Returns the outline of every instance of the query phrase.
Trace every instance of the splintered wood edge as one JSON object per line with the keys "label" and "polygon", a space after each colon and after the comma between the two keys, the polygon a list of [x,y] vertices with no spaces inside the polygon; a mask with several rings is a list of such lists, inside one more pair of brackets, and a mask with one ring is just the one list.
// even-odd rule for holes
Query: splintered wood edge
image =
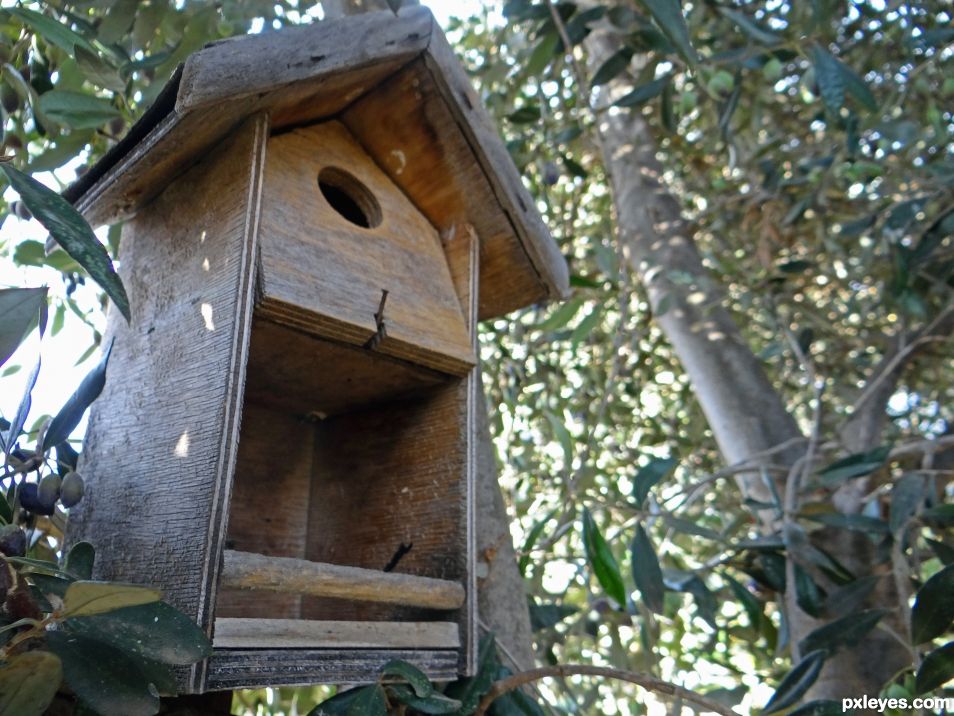
{"label": "splintered wood edge", "polygon": [[329,621],[286,619],[216,618],[213,645],[214,649],[329,648],[403,648],[426,649],[458,649],[460,645],[458,625],[453,622],[415,622]]}
{"label": "splintered wood edge", "polygon": [[294,558],[268,556],[225,549],[221,577],[220,588],[261,590],[411,606],[442,610],[457,609],[463,605],[466,597],[464,587],[457,582],[405,574],[316,562]]}

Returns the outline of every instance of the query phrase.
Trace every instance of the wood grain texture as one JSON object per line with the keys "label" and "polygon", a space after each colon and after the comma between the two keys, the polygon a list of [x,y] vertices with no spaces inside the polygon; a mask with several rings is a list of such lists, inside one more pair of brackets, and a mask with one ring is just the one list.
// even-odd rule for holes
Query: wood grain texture
{"label": "wood grain texture", "polygon": [[[453,221],[468,221],[476,226],[483,243],[481,318],[490,318],[531,303],[563,295],[567,289],[566,265],[543,225],[502,142],[430,13],[425,8],[408,8],[398,18],[386,11],[215,43],[190,57],[180,78],[174,78],[158,110],[147,114],[130,132],[136,141],[123,144],[90,171],[96,183],[81,179],[67,193],[90,222],[97,225],[129,217],[146,204],[249,115],[268,111],[274,128],[288,128],[331,118],[379,86],[360,109],[363,138],[385,169],[442,231]],[[407,185],[391,165],[397,148],[415,168]],[[370,97],[393,98],[399,92],[401,112]],[[175,104],[167,98],[177,91]]]}
{"label": "wood grain texture", "polygon": [[394,67],[425,50],[432,34],[434,22],[429,10],[417,7],[408,9],[396,17],[393,13],[365,13],[343,21],[328,21],[216,42],[190,56],[184,67],[176,107],[179,113],[202,107],[217,107],[221,102],[264,95],[270,99],[272,106],[289,104],[283,93],[294,92],[304,98],[322,91],[321,82],[329,78],[369,66],[383,63]]}
{"label": "wood grain texture", "polygon": [[[526,253],[549,299],[565,298],[569,293],[569,277],[566,261],[552,238],[501,139],[493,121],[481,103],[468,77],[442,32],[434,32],[423,59],[433,82],[442,96],[460,131],[473,150],[474,154],[492,189],[501,210],[512,224],[516,240]],[[496,282],[483,277],[486,271],[482,268],[482,279],[491,299],[494,290],[500,290]],[[481,319],[492,317],[482,312]]]}
{"label": "wood grain texture", "polygon": [[452,622],[368,622],[318,621],[291,619],[242,619],[216,618],[213,645],[218,649],[256,648],[260,649],[295,648],[305,649],[328,648],[380,648],[457,649],[460,645],[458,625]]}
{"label": "wood grain texture", "polygon": [[[317,424],[307,559],[379,570],[389,563],[400,545],[414,545],[395,567],[394,572],[462,582],[467,576],[465,453],[465,381],[453,380],[413,400],[397,401],[330,418]],[[436,618],[425,610],[308,597],[302,600],[302,617],[315,619],[354,620],[423,620]]]}
{"label": "wood grain texture", "polygon": [[[502,210],[493,185],[481,162],[477,151],[458,128],[458,122],[422,56],[350,106],[342,115],[342,120],[362,145],[395,183],[399,184],[418,208],[442,234],[464,224],[473,225],[481,241],[481,319],[496,316],[534,302],[545,300],[550,294],[526,251],[514,237],[515,228],[508,213]],[[388,131],[382,131],[381,119],[382,111],[401,121],[388,121]],[[535,212],[532,200],[527,196],[522,201]],[[507,155],[506,162],[512,166],[512,161]]]}
{"label": "wood grain texture", "polygon": [[365,683],[373,679],[389,661],[396,659],[407,661],[416,666],[434,681],[450,681],[457,678],[457,650],[361,649],[216,649],[209,661],[209,676],[208,685],[210,690],[222,690],[242,688],[262,688],[270,686],[306,686],[320,684]]}
{"label": "wood grain texture", "polygon": [[[341,123],[327,122],[272,137],[269,141],[262,200],[260,298],[259,313],[270,319],[321,336],[361,346],[376,332],[375,316],[384,289],[389,291],[384,311],[387,335],[373,350],[451,374],[465,375],[476,361],[437,232],[361,148]],[[352,223],[332,206],[318,187],[318,174],[328,168],[344,170],[364,186],[380,207],[381,225],[369,229]]]}
{"label": "wood grain texture", "polygon": [[463,604],[465,596],[463,587],[457,582],[399,573],[316,562],[285,557],[266,556],[253,553],[225,550],[220,584],[225,588],[269,591],[346,599],[355,601],[393,604],[443,610],[456,609]]}
{"label": "wood grain texture", "polygon": [[[246,398],[243,410],[238,455],[230,504],[226,548],[278,557],[304,558],[305,554],[314,435],[314,427],[285,412],[267,408]],[[223,574],[215,609],[215,617],[272,616],[294,618],[300,614],[300,594],[252,592],[231,588]],[[247,373],[246,387],[257,381],[257,367],[250,363]]]}
{"label": "wood grain texture", "polygon": [[[89,540],[97,547],[95,578],[159,586],[166,600],[210,631],[219,555],[224,535],[225,508],[234,465],[252,298],[252,273],[262,157],[267,131],[267,119],[257,116],[232,135],[123,228],[121,274],[132,299],[132,322],[127,326],[112,308],[106,340],[115,339],[105,390],[91,409],[81,468],[87,479],[87,495],[70,513],[69,541]],[[188,693],[202,688],[202,665],[197,665],[181,688]]]}
{"label": "wood grain texture", "polygon": [[[461,674],[470,675],[476,672],[476,660],[478,640],[478,612],[477,607],[475,510],[477,443],[477,401],[483,399],[478,368],[474,367],[467,377],[463,386],[464,396],[463,430],[465,463],[464,486],[466,511],[464,517],[464,525],[466,576],[464,581],[467,598],[460,613],[462,648],[460,652],[459,670]],[[450,271],[475,352],[477,352],[480,272],[481,268],[479,239],[473,225],[463,224],[453,226],[441,236]]]}
{"label": "wood grain texture", "polygon": [[246,385],[246,400],[298,418],[315,420],[339,413],[358,410],[374,404],[414,397],[445,382],[447,376],[363,348],[327,341],[258,317],[254,320],[249,355],[248,378]]}

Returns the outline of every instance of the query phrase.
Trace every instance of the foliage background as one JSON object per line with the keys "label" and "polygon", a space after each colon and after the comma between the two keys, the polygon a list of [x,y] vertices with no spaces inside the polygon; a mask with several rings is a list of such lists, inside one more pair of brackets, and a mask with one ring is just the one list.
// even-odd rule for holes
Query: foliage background
{"label": "foliage background", "polygon": [[[944,318],[950,309],[954,207],[954,80],[951,75],[954,10],[950,2],[695,2],[682,5],[692,49],[651,10],[677,3],[633,2],[577,4],[515,0],[452,23],[448,29],[572,269],[574,296],[563,305],[539,306],[482,327],[481,346],[491,419],[523,574],[532,600],[537,654],[542,663],[584,662],[648,672],[747,708],[763,705],[791,667],[778,591],[784,574],[783,550],[755,544],[755,521],[730,477],[681,364],[654,320],[671,308],[650,300],[627,260],[597,133],[601,117],[618,112],[638,112],[655,138],[662,183],[671,192],[745,339],[805,434],[818,431],[828,443],[828,464],[840,457],[838,435],[872,369],[899,337]],[[309,3],[238,0],[191,2],[96,0],[89,2],[12,4],[2,11],[3,150],[31,172],[68,181],[71,166],[94,162],[150,103],[176,64],[209,40],[311,20],[321,13]],[[849,526],[878,544],[891,534],[902,547],[903,578],[915,589],[952,558],[949,518],[918,515],[951,502],[950,460],[940,453],[930,465],[916,458],[875,463],[875,480],[862,521]],[[890,398],[882,443],[893,445],[950,433],[952,369],[949,344],[940,339],[922,346]],[[83,273],[61,253],[45,258],[40,241],[7,239],[2,251],[16,266],[53,266],[65,285],[51,300],[52,331],[74,320],[99,326],[98,310],[73,291]],[[646,698],[633,687],[606,680],[573,679],[565,686],[548,682],[541,691],[560,710],[576,713],[642,714]],[[236,708],[251,713],[303,713],[326,691],[283,691],[236,695]],[[926,486],[912,509],[894,507],[906,474],[918,474]],[[824,489],[806,495],[801,523],[817,526],[807,515],[831,514]],[[799,600],[822,614],[834,591],[806,585]],[[608,61],[588,61],[597,30],[617,43]],[[675,273],[667,278],[687,294],[698,288],[697,277]],[[6,194],[6,235],[16,235],[17,209]],[[564,35],[574,44],[575,65],[562,48]],[[817,411],[818,383],[824,383],[824,411]],[[664,594],[649,556],[658,555]],[[118,231],[105,238],[115,257]],[[885,689],[911,690],[904,678]]]}

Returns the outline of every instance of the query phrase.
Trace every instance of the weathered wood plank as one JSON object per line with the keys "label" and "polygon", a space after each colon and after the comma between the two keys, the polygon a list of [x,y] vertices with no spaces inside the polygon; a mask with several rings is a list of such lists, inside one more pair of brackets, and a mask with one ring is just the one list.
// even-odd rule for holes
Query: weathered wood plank
{"label": "weathered wood plank", "polygon": [[209,690],[220,690],[243,688],[259,688],[279,686],[306,686],[318,684],[334,684],[364,682],[371,680],[370,674],[378,674],[386,663],[395,659],[405,660],[416,666],[434,681],[449,681],[457,678],[457,652],[453,650],[362,649],[324,649],[318,650],[296,649],[216,649],[209,661]]}
{"label": "weathered wood plank", "polygon": [[215,42],[189,57],[183,70],[176,108],[180,114],[197,108],[218,107],[223,101],[267,95],[273,104],[292,105],[282,92],[294,92],[300,95],[299,102],[321,88],[320,83],[330,77],[374,65],[383,64],[396,67],[426,49],[433,31],[434,19],[427,9],[416,7],[405,10],[397,17],[392,13],[366,13],[344,20],[334,20]]}
{"label": "weathered wood plank", "polygon": [[[210,631],[228,495],[235,463],[250,318],[261,166],[267,133],[267,118],[255,117],[202,159],[185,178],[168,189],[123,230],[121,274],[132,299],[132,321],[127,325],[111,307],[105,341],[115,339],[105,390],[92,408],[81,468],[89,484],[84,501],[70,512],[69,541],[88,540],[97,545],[96,578],[158,586],[170,602]],[[202,665],[195,666],[183,691],[202,689]]]}
{"label": "weathered wood plank", "polygon": [[[246,398],[239,440],[239,448],[229,512],[226,548],[278,557],[305,557],[314,436],[314,426],[286,412],[267,408]],[[300,615],[301,595],[292,593],[265,593],[230,588],[221,583],[215,609],[215,617],[253,617],[264,616],[296,618]],[[257,380],[251,362],[247,371],[246,388]],[[255,340],[255,328],[253,323],[252,344]]]}
{"label": "weathered wood plank", "polygon": [[379,622],[357,621],[321,621],[290,619],[266,619],[216,618],[213,644],[216,649],[341,648],[380,648],[457,649],[460,645],[458,625],[452,622]]}
{"label": "weathered wood plank", "polygon": [[[480,101],[460,63],[456,58],[443,33],[434,31],[423,59],[435,84],[472,149],[492,188],[500,208],[509,218],[520,244],[540,278],[549,298],[563,298],[569,293],[568,269],[564,258],[553,240],[502,141],[494,123]],[[481,318],[490,317],[482,313]]]}
{"label": "weathered wood plank", "polygon": [[[246,400],[285,413],[298,419],[316,420],[340,413],[358,410],[374,404],[409,398],[442,384],[447,380],[445,375],[362,348],[328,341],[257,317],[253,322],[246,387]],[[281,451],[287,439],[280,438],[272,446]]]}
{"label": "weathered wood plank", "polygon": [[[442,234],[458,226],[472,224],[481,241],[481,318],[489,318],[547,298],[550,294],[528,254],[514,238],[515,228],[507,212],[502,211],[495,189],[475,147],[468,142],[423,57],[415,61],[346,109],[341,118],[361,144],[395,183],[399,184],[418,208]],[[382,111],[389,115],[388,131],[382,131],[381,119]],[[506,161],[512,168],[512,161],[507,155]],[[494,134],[493,141],[499,144],[500,140]]]}
{"label": "weathered wood plank", "polygon": [[[465,409],[462,428],[464,441],[465,469],[463,490],[465,508],[462,520],[465,544],[466,573],[465,584],[467,599],[460,612],[461,636],[463,647],[460,652],[459,670],[462,675],[475,674],[478,639],[477,619],[475,506],[477,445],[477,401],[483,399],[478,370],[475,366],[465,380],[464,393]],[[442,237],[445,254],[475,353],[478,349],[479,288],[481,267],[479,237],[471,224],[453,225]]]}
{"label": "weathered wood plank", "polygon": [[[465,381],[450,378],[446,384],[412,399],[396,401],[329,418],[317,424],[308,547],[308,560],[381,570],[390,563],[401,545],[412,545],[393,571],[461,582],[467,574],[464,402]],[[306,597],[302,603],[302,616],[310,619],[412,621],[431,618],[420,609]]]}
{"label": "weathered wood plank", "polygon": [[464,588],[457,582],[405,574],[316,562],[292,558],[272,557],[226,549],[220,582],[223,588],[273,591],[352,600],[447,610],[459,608],[465,600]]}
{"label": "weathered wood plank", "polygon": [[[269,141],[262,205],[260,299],[259,313],[277,322],[295,325],[317,335],[363,346],[376,332],[375,316],[384,290],[388,291],[384,314],[387,334],[374,351],[461,376],[476,362],[437,232],[362,149],[341,123],[327,122],[272,137]],[[380,216],[378,226],[359,226],[338,212],[319,188],[319,174],[328,170],[346,174]]]}

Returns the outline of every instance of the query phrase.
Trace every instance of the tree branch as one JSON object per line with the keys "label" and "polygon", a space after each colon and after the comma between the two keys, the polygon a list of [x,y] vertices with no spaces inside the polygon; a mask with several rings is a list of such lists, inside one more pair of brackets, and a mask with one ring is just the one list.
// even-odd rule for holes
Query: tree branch
{"label": "tree branch", "polygon": [[545,678],[552,677],[564,679],[576,675],[596,676],[624,681],[635,684],[649,691],[677,698],[723,716],[738,716],[732,710],[684,688],[645,674],[612,668],[586,665],[559,665],[539,668],[520,673],[494,683],[477,707],[474,716],[483,716],[495,699],[526,684]]}

